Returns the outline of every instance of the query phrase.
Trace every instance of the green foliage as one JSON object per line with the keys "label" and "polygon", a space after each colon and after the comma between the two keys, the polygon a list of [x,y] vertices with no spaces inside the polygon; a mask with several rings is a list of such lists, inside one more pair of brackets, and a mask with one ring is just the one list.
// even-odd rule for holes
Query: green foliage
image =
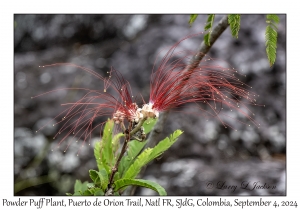
{"label": "green foliage", "polygon": [[113,138],[115,139],[113,141],[112,134],[114,125],[112,120],[108,120],[105,126],[102,139],[100,142],[96,142],[94,150],[94,155],[96,159],[97,165],[99,170],[103,168],[107,171],[108,174],[110,174],[111,167],[113,166],[116,160],[116,157],[114,153],[117,149],[119,146],[119,142],[117,142],[122,135],[120,134]]}
{"label": "green foliage", "polygon": [[[265,35],[265,39],[266,53],[271,67],[275,62],[276,60],[277,40],[277,25],[279,24],[280,20],[278,16],[273,14],[270,14],[266,16],[266,23],[268,24],[266,28]],[[228,23],[230,27],[232,36],[236,38],[238,38],[238,34],[240,27],[240,21],[241,15],[237,14],[229,14],[228,17]],[[209,14],[208,17],[205,27],[205,31],[209,31],[205,34],[204,39],[204,43],[208,46],[210,46],[210,41],[211,37],[212,27],[214,20],[214,14]],[[191,27],[192,24],[196,19],[198,15],[197,15],[192,14],[191,13],[189,23]]]}
{"label": "green foliage", "polygon": [[[142,167],[159,156],[176,142],[178,138],[183,132],[179,130],[176,131],[168,137],[161,141],[153,148],[142,149],[146,146],[146,141],[140,142],[141,141],[131,140],[127,145],[127,152],[123,155],[116,172],[113,177],[112,172],[116,162],[121,152],[119,151],[120,143],[120,138],[124,136],[124,134],[117,134],[113,136],[113,129],[114,125],[113,121],[108,120],[103,131],[103,139],[95,144],[94,153],[97,162],[98,170],[89,170],[90,177],[93,183],[83,182],[82,184],[80,180],[76,180],[74,187],[74,195],[85,195],[89,196],[94,195],[104,195],[109,189],[113,189],[112,195],[120,195],[127,186],[131,185],[135,185],[149,188],[156,191],[160,195],[167,195],[167,194],[164,188],[155,182],[135,178],[139,173]],[[144,122],[143,126],[146,133],[150,132],[158,119],[149,119]],[[71,193],[67,193],[67,195],[72,195]],[[113,182],[109,182],[112,178]]]}
{"label": "green foliage", "polygon": [[209,31],[205,34],[204,38],[204,41],[207,46],[210,46],[210,40],[212,29],[213,24],[215,15],[213,14],[209,14],[208,17],[204,30],[205,28],[205,31]]}
{"label": "green foliage", "polygon": [[106,124],[104,129],[102,141],[102,145],[103,147],[101,153],[102,151],[103,156],[107,162],[105,163],[109,166],[113,166],[114,162],[115,159],[113,155],[112,140],[112,136],[114,124],[112,120],[108,120]]}
{"label": "green foliage", "polygon": [[168,139],[168,137],[161,141],[153,148],[148,148],[143,151],[136,159],[133,164],[131,164],[129,168],[125,173],[123,177],[123,178],[127,178],[132,179],[136,177],[140,171],[143,166],[144,166],[151,161],[159,156],[177,141],[178,137],[183,133],[181,130],[176,130]]}
{"label": "green foliage", "polygon": [[89,174],[91,178],[96,186],[100,186],[102,190],[106,190],[106,189],[108,185],[108,175],[105,169],[100,169],[99,171],[91,170],[89,170]]}
{"label": "green foliage", "polygon": [[231,14],[229,15],[228,16],[228,22],[230,26],[232,36],[236,38],[238,38],[238,34],[240,27],[240,15],[238,14]]}
{"label": "green foliage", "polygon": [[95,143],[94,150],[94,154],[96,161],[98,169],[102,168],[103,162],[102,164],[101,153],[100,151],[102,147],[102,142],[98,141]]}
{"label": "green foliage", "polygon": [[140,172],[141,168],[149,162],[148,158],[150,155],[153,149],[149,148],[147,148],[140,154],[134,162],[135,163],[131,164],[127,171],[125,173],[123,177],[124,178],[128,178],[132,179],[133,178]]}
{"label": "green foliage", "polygon": [[124,136],[124,135],[123,133],[119,133],[115,135],[112,140],[112,148],[114,156],[115,158],[116,156],[116,155],[118,152],[118,150],[120,146],[120,138]]}
{"label": "green foliage", "polygon": [[98,173],[99,177],[99,178],[101,182],[100,187],[101,185],[102,190],[106,190],[106,189],[108,185],[108,173],[107,175],[106,170],[102,169],[100,169]]}
{"label": "green foliage", "polygon": [[157,192],[160,196],[164,196],[167,195],[167,194],[164,188],[158,184],[152,181],[140,179],[128,179],[124,178],[126,179],[121,179],[115,182],[114,185],[114,190],[117,191],[121,190],[121,189],[126,187],[130,185],[135,185],[148,188],[153,190]]}
{"label": "green foliage", "polygon": [[[76,180],[75,184],[74,185],[74,195],[73,193],[74,196],[78,195],[79,196],[84,194],[88,189],[88,184],[89,184],[86,180],[83,184],[80,180]],[[71,195],[73,194],[68,193],[67,194],[67,195]]]}
{"label": "green foliage", "polygon": [[142,142],[134,140],[130,142],[129,141],[128,147],[128,151],[126,155],[122,157],[119,168],[119,172],[121,175],[121,177],[124,173],[129,167],[130,166],[141,151],[142,150],[146,143],[146,141]]}
{"label": "green foliage", "polygon": [[80,192],[84,192],[87,188],[87,186],[88,182],[86,180],[83,184],[80,180],[76,180],[74,187],[74,193],[82,191]]}
{"label": "green foliage", "polygon": [[189,23],[190,27],[191,27],[193,23],[197,18],[198,15],[196,14],[191,14],[190,16]]}
{"label": "green foliage", "polygon": [[[127,151],[120,161],[118,168],[112,179],[112,172],[118,157],[121,153],[119,149],[120,143],[120,138],[124,136],[124,134],[117,134],[113,136],[112,132],[114,125],[113,121],[108,120],[105,126],[102,141],[95,143],[94,154],[97,162],[98,170],[89,170],[89,175],[93,183],[83,182],[76,180],[74,187],[74,195],[104,195],[113,185],[114,187],[112,194],[115,195],[120,195],[127,186],[132,185],[136,185],[149,188],[155,190],[160,195],[166,195],[166,191],[158,184],[150,181],[138,179],[134,179],[138,174],[143,166],[159,156],[173,144],[175,143],[182,131],[178,130],[168,137],[163,140],[153,148],[148,148],[142,151],[147,141],[139,142],[141,141],[131,140],[127,145]],[[146,133],[150,132],[156,122],[156,119],[147,119],[143,125]],[[67,193],[68,196],[73,194]],[[113,181],[109,183],[111,178]]]}
{"label": "green foliage", "polygon": [[76,180],[74,187],[74,194],[68,193],[66,193],[66,195],[71,196],[71,195],[76,196],[83,196],[100,195],[104,195],[104,191],[106,190],[108,183],[108,177],[105,169],[103,169],[99,171],[100,172],[94,170],[90,170],[89,173],[90,176],[93,181],[93,183],[90,183],[86,181],[83,184],[80,180]]}
{"label": "green foliage", "polygon": [[271,67],[275,62],[276,58],[277,40],[277,26],[280,21],[279,17],[276,15],[271,15],[271,14],[266,16],[266,23],[268,24],[266,28],[265,35],[265,40],[266,50],[267,56]]}
{"label": "green foliage", "polygon": [[156,123],[157,121],[157,117],[156,119],[150,118],[146,120],[143,125],[144,129],[144,131],[146,134],[150,132]]}
{"label": "green foliage", "polygon": [[91,179],[92,179],[95,184],[100,184],[100,178],[99,180],[98,172],[94,170],[89,170],[89,174]]}
{"label": "green foliage", "polygon": [[92,195],[97,196],[103,196],[104,194],[104,192],[100,189],[95,189],[94,194]]}
{"label": "green foliage", "polygon": [[[133,162],[139,154],[140,154],[146,143],[146,141],[140,142],[141,141],[131,140],[128,145],[128,149],[127,154],[122,157],[119,168],[118,172],[119,172],[121,177],[123,176],[125,171],[127,171],[129,167]],[[150,132],[156,123],[157,121],[157,119],[150,118],[146,120],[143,125],[144,129],[144,131],[146,134]]]}

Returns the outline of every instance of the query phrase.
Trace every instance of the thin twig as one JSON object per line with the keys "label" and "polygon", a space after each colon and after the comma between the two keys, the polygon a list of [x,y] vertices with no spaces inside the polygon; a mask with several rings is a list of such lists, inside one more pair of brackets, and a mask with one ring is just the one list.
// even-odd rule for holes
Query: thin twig
{"label": "thin twig", "polygon": [[146,120],[148,118],[145,118],[141,119],[134,129],[130,132],[130,136],[132,136],[139,131],[142,126]]}
{"label": "thin twig", "polygon": [[118,158],[113,168],[112,167],[112,171],[109,182],[109,188],[110,188],[113,182],[113,180],[114,176],[118,169],[119,164],[122,158],[126,151],[128,142],[130,141],[130,137],[132,124],[130,122],[127,133],[125,131],[125,139],[122,149]]}
{"label": "thin twig", "polygon": [[113,195],[113,188],[112,190],[113,179],[115,175],[118,170],[118,169],[120,162],[126,151],[128,143],[129,143],[131,136],[132,136],[139,131],[139,130],[142,126],[144,122],[145,122],[147,118],[143,118],[137,125],[133,130],[132,127],[132,123],[129,123],[127,134],[125,131],[125,140],[119,156],[113,168],[112,167],[112,172],[109,181],[108,189],[105,195]]}

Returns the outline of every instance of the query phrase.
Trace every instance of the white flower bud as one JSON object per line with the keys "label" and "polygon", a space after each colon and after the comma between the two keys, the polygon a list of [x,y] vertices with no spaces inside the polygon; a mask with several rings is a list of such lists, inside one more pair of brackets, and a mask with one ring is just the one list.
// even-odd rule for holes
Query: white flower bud
{"label": "white flower bud", "polygon": [[154,105],[151,103],[147,104],[144,104],[142,108],[141,112],[145,117],[156,118],[159,116],[159,112],[157,110],[153,110],[152,106]]}

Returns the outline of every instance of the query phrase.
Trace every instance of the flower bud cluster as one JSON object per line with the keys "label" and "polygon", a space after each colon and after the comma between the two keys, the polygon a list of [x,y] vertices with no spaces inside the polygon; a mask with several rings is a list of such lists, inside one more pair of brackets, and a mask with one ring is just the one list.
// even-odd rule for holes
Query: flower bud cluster
{"label": "flower bud cluster", "polygon": [[151,107],[153,107],[153,105],[152,103],[146,104],[144,104],[142,108],[139,108],[136,103],[132,103],[129,110],[123,111],[119,109],[113,114],[113,118],[112,118],[115,122],[117,124],[123,123],[125,118],[127,118],[130,122],[134,122],[137,123],[142,119],[145,117],[148,118],[158,118],[159,114],[159,112]]}
{"label": "flower bud cluster", "polygon": [[140,109],[136,103],[132,103],[131,106],[130,110],[129,108],[130,116],[128,117],[131,122],[139,123],[138,122],[143,118],[143,115],[140,111]]}
{"label": "flower bud cluster", "polygon": [[157,110],[153,109],[153,104],[151,103],[147,104],[144,104],[141,110],[141,112],[145,117],[154,118],[158,118],[159,116],[159,112]]}
{"label": "flower bud cluster", "polygon": [[115,124],[123,123],[125,118],[125,113],[119,110],[118,110],[113,114],[113,118],[112,119],[114,120]]}

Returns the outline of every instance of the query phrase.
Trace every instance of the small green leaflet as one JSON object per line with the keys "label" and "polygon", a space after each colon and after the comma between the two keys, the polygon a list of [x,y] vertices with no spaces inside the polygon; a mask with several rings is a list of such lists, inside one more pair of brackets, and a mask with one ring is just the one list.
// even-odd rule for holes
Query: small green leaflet
{"label": "small green leaflet", "polygon": [[144,131],[146,134],[150,132],[156,123],[157,121],[157,117],[156,119],[150,118],[149,118],[143,123]]}
{"label": "small green leaflet", "polygon": [[83,196],[100,195],[104,195],[104,194],[103,190],[97,187],[96,188],[94,183],[88,183],[87,181],[83,183],[82,184],[80,180],[76,180],[74,187],[74,194],[68,193],[66,193],[66,195],[71,196]]}
{"label": "small green leaflet", "polygon": [[108,120],[105,126],[103,134],[102,142],[103,146],[103,150],[102,151],[103,155],[107,161],[107,165],[108,164],[110,168],[114,165],[114,158],[112,146],[112,139],[114,123],[112,120]]}
{"label": "small green leaflet", "polygon": [[148,148],[143,151],[136,159],[133,164],[131,164],[129,168],[125,173],[123,177],[124,178],[134,179],[139,173],[142,167],[144,166],[151,161],[159,156],[165,151],[169,148],[177,141],[179,136],[184,132],[180,130],[176,130],[175,132],[168,137],[161,141],[153,148]]}
{"label": "small green leaflet", "polygon": [[109,175],[110,173],[110,168],[114,165],[115,161],[116,161],[114,152],[118,146],[118,141],[117,143],[118,138],[122,135],[118,135],[118,137],[113,141],[112,133],[113,131],[114,124],[112,120],[108,120],[105,126],[103,134],[103,138],[98,142],[96,142],[94,150],[94,156],[95,156],[98,168],[100,170],[104,168],[107,172]]}
{"label": "small green leaflet", "polygon": [[157,192],[160,196],[164,196],[167,195],[167,194],[164,188],[157,183],[156,183],[152,181],[140,179],[120,179],[114,183],[114,191],[117,191],[121,189],[130,185],[135,185],[148,188],[153,190]]}
{"label": "small green leaflet", "polygon": [[[83,184],[80,180],[76,180],[75,184],[74,185],[74,194],[72,195],[83,195],[83,194],[87,189],[88,191],[88,187],[87,185],[89,184],[86,180]],[[72,194],[67,194],[70,195]]]}
{"label": "small green leaflet", "polygon": [[128,146],[128,150],[126,155],[122,157],[120,164],[119,169],[120,174],[123,175],[134,161],[135,161],[136,157],[137,157],[144,147],[146,143],[146,141],[141,142],[139,141],[133,140],[129,142]]}
{"label": "small green leaflet", "polygon": [[107,188],[109,180],[108,175],[105,169],[100,169],[102,170],[99,170],[98,174],[101,181],[101,189],[104,190]]}
{"label": "small green leaflet", "polygon": [[212,31],[212,28],[214,20],[215,15],[213,14],[209,14],[208,17],[204,30],[205,28],[205,31],[209,31],[205,34],[204,39],[204,41],[207,46],[210,46],[210,39]]}
{"label": "small green leaflet", "polygon": [[95,185],[101,186],[101,188],[103,191],[106,190],[106,189],[108,185],[108,175],[105,169],[100,169],[100,171],[99,172],[94,170],[89,170],[89,174]]}
{"label": "small green leaflet", "polygon": [[265,35],[265,40],[266,50],[267,56],[271,67],[275,62],[276,58],[277,42],[277,25],[279,24],[280,20],[278,16],[269,14],[266,18],[266,23],[268,24],[266,28]]}
{"label": "small green leaflet", "polygon": [[196,14],[191,14],[190,16],[189,23],[190,27],[191,27],[193,23],[197,18],[198,15]]}
{"label": "small green leaflet", "polygon": [[98,172],[94,170],[89,170],[89,174],[91,179],[93,180],[94,184],[97,184],[95,185],[100,184],[100,179],[98,175]]}
{"label": "small green leaflet", "polygon": [[231,14],[229,15],[228,16],[228,22],[230,26],[232,36],[236,38],[238,38],[238,34],[240,27],[240,15],[238,14]]}

